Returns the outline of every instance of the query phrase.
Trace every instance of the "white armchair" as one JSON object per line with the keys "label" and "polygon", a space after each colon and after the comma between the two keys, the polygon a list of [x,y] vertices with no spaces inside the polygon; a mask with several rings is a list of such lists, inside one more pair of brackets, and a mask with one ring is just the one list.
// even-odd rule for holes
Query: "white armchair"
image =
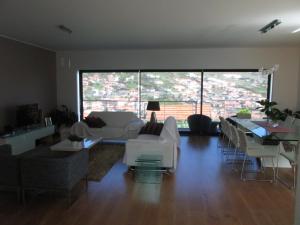
{"label": "white armchair", "polygon": [[155,135],[143,134],[139,135],[136,139],[129,139],[126,145],[126,150],[124,158],[124,163],[130,166],[136,166],[136,159],[141,155],[162,155],[162,166],[175,171],[177,164],[177,149],[180,144],[180,138],[175,118],[173,117],[168,117],[165,122],[160,136]]}

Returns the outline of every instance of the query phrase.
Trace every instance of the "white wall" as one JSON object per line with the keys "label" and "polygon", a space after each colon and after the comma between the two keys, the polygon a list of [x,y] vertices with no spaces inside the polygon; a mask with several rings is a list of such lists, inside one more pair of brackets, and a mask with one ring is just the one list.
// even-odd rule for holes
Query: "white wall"
{"label": "white wall", "polygon": [[0,68],[1,72],[0,77],[0,133],[5,125],[16,126],[16,108],[18,105],[38,103],[44,114],[46,114],[51,110],[53,110],[56,106],[56,54],[53,52],[29,45],[24,44],[16,41],[0,37]]}
{"label": "white wall", "polygon": [[[92,51],[79,51],[57,52],[57,98],[58,104],[66,104],[74,110],[77,110],[76,72],[81,69],[97,69],[101,70],[110,69],[189,69],[244,69],[271,68],[275,63],[280,65],[279,71],[275,74],[273,90],[273,100],[277,100],[282,108],[288,107],[295,110],[298,106],[298,97],[300,54],[298,48],[207,48],[203,49],[173,49],[161,50],[157,49],[139,50],[114,50]],[[71,62],[71,68],[69,68],[68,62],[69,57]]]}

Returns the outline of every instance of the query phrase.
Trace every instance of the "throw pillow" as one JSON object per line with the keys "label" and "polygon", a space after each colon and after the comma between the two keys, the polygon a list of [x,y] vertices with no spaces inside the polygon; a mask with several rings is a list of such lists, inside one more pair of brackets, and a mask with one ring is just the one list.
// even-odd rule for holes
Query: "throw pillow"
{"label": "throw pillow", "polygon": [[153,123],[147,122],[147,124],[142,127],[139,133],[140,134],[148,134],[157,135],[159,136],[163,128],[163,123]]}
{"label": "throw pillow", "polygon": [[101,118],[97,117],[87,117],[82,121],[84,122],[91,128],[101,128],[105,126],[106,124]]}

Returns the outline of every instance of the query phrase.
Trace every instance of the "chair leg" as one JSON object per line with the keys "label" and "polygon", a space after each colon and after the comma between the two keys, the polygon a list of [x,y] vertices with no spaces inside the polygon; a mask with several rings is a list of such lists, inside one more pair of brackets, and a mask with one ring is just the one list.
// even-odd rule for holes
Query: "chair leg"
{"label": "chair leg", "polygon": [[264,162],[264,158],[262,157],[260,157],[261,163],[260,168],[261,166],[260,170],[261,168],[261,172],[265,174]]}
{"label": "chair leg", "polygon": [[235,170],[234,166],[236,166],[236,162],[237,152],[237,148],[235,148],[233,159],[232,166],[232,170]]}
{"label": "chair leg", "polygon": [[273,177],[272,182],[275,182],[276,177],[275,168],[274,157],[270,157],[272,158],[272,165],[273,173]]}
{"label": "chair leg", "polygon": [[222,151],[224,154],[226,146],[227,138],[225,134],[223,134],[222,141],[223,145],[222,143]]}
{"label": "chair leg", "polygon": [[277,181],[278,181],[290,189],[291,189],[295,190],[297,182],[297,165],[294,164],[290,162],[292,167],[293,173],[293,184],[289,184],[289,182],[287,181],[281,177],[280,177],[279,172],[279,168],[277,165],[276,180]]}
{"label": "chair leg", "polygon": [[297,169],[296,165],[292,165],[293,169],[293,189],[295,190],[296,189],[297,179],[297,173],[296,175]]}
{"label": "chair leg", "polygon": [[277,179],[279,176],[279,157],[277,154],[277,159],[276,172],[276,183],[278,179]]}
{"label": "chair leg", "polygon": [[217,148],[221,148],[222,147],[220,139],[222,140],[223,136],[223,135],[221,132],[220,135],[218,139]]}
{"label": "chair leg", "polygon": [[243,176],[245,164],[247,156],[247,154],[245,154],[242,167],[240,179],[244,181],[245,181],[245,178]]}

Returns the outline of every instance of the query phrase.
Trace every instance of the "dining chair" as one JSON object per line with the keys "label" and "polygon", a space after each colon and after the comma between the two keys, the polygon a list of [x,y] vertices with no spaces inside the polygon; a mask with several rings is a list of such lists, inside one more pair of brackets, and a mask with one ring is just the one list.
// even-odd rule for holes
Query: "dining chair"
{"label": "dining chair", "polygon": [[290,128],[294,129],[294,133],[295,131],[299,136],[300,134],[300,119],[296,118],[295,118],[292,124],[292,127]]}
{"label": "dining chair", "polygon": [[[285,127],[288,127],[289,128],[293,126],[297,119],[295,117],[291,116],[288,115],[284,121],[280,122],[280,126],[281,125]],[[299,119],[298,123],[300,121]],[[300,123],[299,124],[300,126]]]}
{"label": "dining chair", "polygon": [[222,150],[223,154],[228,155],[228,154],[232,154],[233,150],[232,149],[233,144],[232,141],[232,131],[230,126],[233,126],[226,120],[224,120],[224,129],[225,139],[227,140],[227,144],[224,145]]}
{"label": "dining chair", "polygon": [[[241,163],[243,163],[243,160],[238,159],[238,155],[245,157],[244,156],[245,152],[240,150],[240,140],[238,130],[240,128],[234,127],[236,126],[231,126],[232,142],[233,143],[235,148],[234,149],[232,166],[232,170],[236,170],[236,164]],[[241,129],[245,134],[246,136],[248,146],[255,145],[253,146],[257,145],[255,138],[253,138],[247,135],[248,132],[245,132],[245,131]],[[246,160],[247,163],[250,164],[253,162],[250,160]]]}
{"label": "dining chair", "polygon": [[232,142],[234,148],[233,152],[232,165],[232,170],[234,170],[234,167],[237,161],[237,155],[239,151],[240,143],[239,139],[238,128],[234,127],[236,126],[230,125],[231,132],[231,136]]}
{"label": "dining chair", "polygon": [[224,117],[220,116],[219,115],[220,125],[220,129],[221,133],[220,134],[220,138],[218,140],[218,146],[217,144],[218,148],[219,148],[223,149],[225,140],[225,126],[224,121],[225,121]]}
{"label": "dining chair", "polygon": [[[278,146],[268,145],[262,145],[254,141],[252,141],[246,136],[245,132],[238,128],[239,142],[239,149],[245,153],[244,157],[240,176],[241,180],[246,181],[246,180],[265,181],[274,182],[275,180],[275,166],[274,159],[276,159],[278,154]],[[251,157],[260,158],[262,162],[261,163],[261,171],[263,171],[264,163],[264,158],[270,158],[272,162],[273,175],[272,179],[248,179],[244,173],[247,172],[249,173],[254,172],[256,173],[260,171],[256,171],[258,170],[253,171],[247,170],[249,171],[245,171],[245,166],[246,160],[250,158]],[[251,141],[251,143],[248,142]]]}
{"label": "dining chair", "polygon": [[[280,141],[279,148],[280,148],[279,153],[277,158],[277,162],[276,179],[282,183],[289,188],[295,190],[296,186],[297,178],[297,157],[299,149],[299,142],[295,143],[291,143],[285,142],[285,146],[282,141],[281,143]],[[281,156],[287,159],[289,162],[292,168],[293,174],[293,184],[291,185],[279,175],[279,170],[278,166],[279,160],[279,156]]]}
{"label": "dining chair", "polygon": [[[277,160],[277,165],[279,161],[279,157],[281,156],[288,160],[291,166],[293,173],[293,181],[292,185],[290,184],[279,175],[279,168],[277,168],[276,175],[277,180],[284,184],[286,186],[291,189],[295,189],[297,180],[296,171],[297,173],[297,159],[300,143],[299,145],[299,141],[283,141],[285,142],[280,142],[279,147],[280,149]],[[291,126],[290,126],[294,133],[296,133],[299,137],[300,135],[300,119],[293,117],[289,116],[285,119],[293,122],[290,122]]]}

